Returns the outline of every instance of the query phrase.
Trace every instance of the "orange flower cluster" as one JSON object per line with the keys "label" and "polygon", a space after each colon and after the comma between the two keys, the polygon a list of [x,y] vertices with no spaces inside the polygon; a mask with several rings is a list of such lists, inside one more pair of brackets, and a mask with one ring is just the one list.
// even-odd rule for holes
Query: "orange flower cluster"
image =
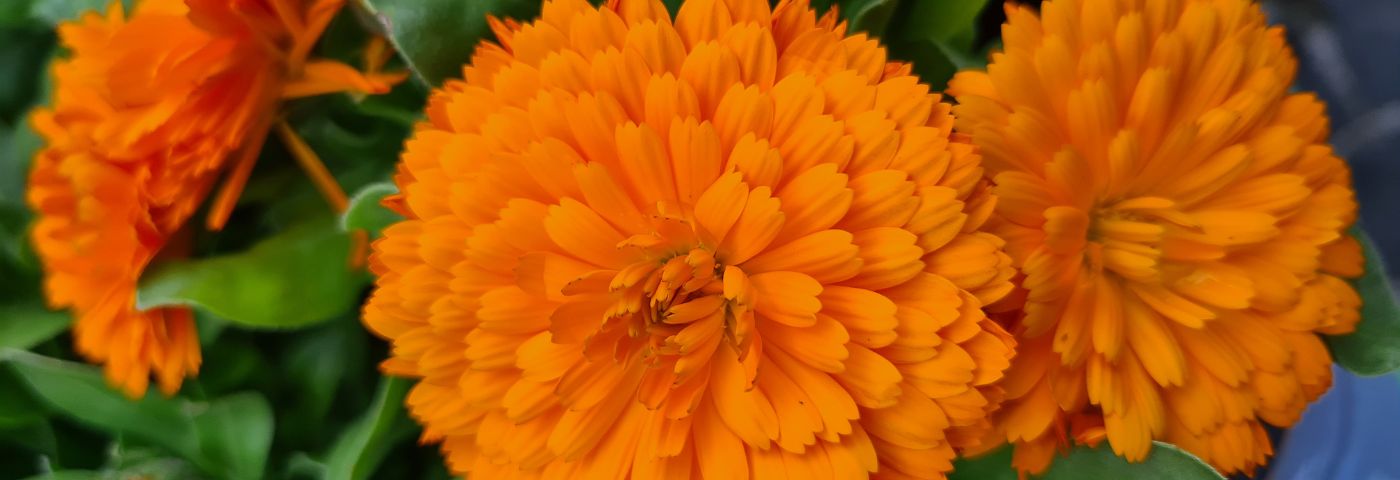
{"label": "orange flower cluster", "polygon": [[143,395],[153,373],[163,393],[172,394],[200,365],[200,353],[191,313],[187,308],[135,309],[135,290],[142,272],[161,256],[182,256],[189,246],[180,232],[222,176],[227,179],[210,210],[209,227],[220,228],[232,208],[284,99],[336,91],[385,92],[395,76],[364,76],[342,63],[306,60],[317,39],[344,0],[144,0],[129,19],[117,1],[105,16],[91,13],[58,29],[70,56],[54,64],[54,105],[33,114],[33,123],[46,145],[35,158],[28,196],[38,218],[32,238],[47,273],[45,288],[51,306],[72,309],[77,319],[74,329],[78,352],[106,365],[107,379],[133,397]]}
{"label": "orange flower cluster", "polygon": [[[1311,95],[1288,93],[1297,64],[1284,39],[1251,0],[1046,0],[1039,10],[1009,5],[1003,46],[986,70],[961,72],[948,88],[960,105],[951,108],[865,34],[849,34],[834,10],[819,17],[804,0],[687,0],[673,20],[659,0],[548,0],[533,23],[490,20],[498,41],[479,44],[463,76],[437,89],[402,158],[391,206],[407,218],[386,230],[370,261],[380,279],[363,315],[366,326],[394,344],[386,373],[419,379],[406,402],[455,473],[481,478],[945,478],[957,453],[980,454],[1010,441],[1017,470],[1039,474],[1069,445],[1108,442],[1119,456],[1142,461],[1157,440],[1175,443],[1226,473],[1251,472],[1273,453],[1262,424],[1288,426],[1331,384],[1331,358],[1319,335],[1348,333],[1358,320],[1359,296],[1344,279],[1362,274],[1361,247],[1346,232],[1357,216],[1348,169],[1328,146],[1324,106]],[[306,58],[343,0],[145,0],[130,20],[117,7],[60,29],[72,57],[55,64],[55,105],[33,117],[48,146],[36,158],[29,199],[41,216],[34,232],[52,305],[75,309],[77,347],[131,396],[144,394],[152,372],[167,395],[199,366],[199,348],[188,308],[135,309],[136,284],[148,264],[186,249],[181,232],[221,177],[227,180],[212,202],[208,227],[223,225],[260,149],[284,99],[333,92],[382,92],[399,77],[360,73],[342,64]]]}
{"label": "orange flower cluster", "polygon": [[833,13],[819,19],[806,1],[690,0],[673,20],[657,0],[622,0],[595,9],[584,0],[551,0],[534,23],[494,22],[500,44],[482,43],[461,81],[450,81],[433,95],[426,121],[407,146],[398,180],[403,195],[391,202],[409,219],[386,230],[371,261],[379,286],[365,309],[365,324],[394,343],[388,373],[419,378],[407,402],[425,428],[424,440],[441,441],[452,471],[476,478],[944,478],[957,449],[974,446],[991,430],[986,418],[1002,396],[995,384],[1009,363],[1013,341],[980,308],[1011,291],[1012,264],[995,236],[977,232],[995,205],[972,147],[953,135],[950,109],[865,34],[849,35]]}
{"label": "orange flower cluster", "polygon": [[1022,471],[1042,472],[1067,440],[1093,444],[1106,437],[1115,452],[1133,461],[1145,458],[1153,440],[1165,440],[1192,452],[1225,473],[1250,472],[1273,452],[1261,423],[1288,426],[1331,384],[1331,356],[1318,334],[1347,334],[1358,320],[1359,297],[1344,279],[1362,273],[1359,243],[1345,233],[1357,215],[1347,167],[1326,144],[1328,126],[1323,106],[1313,95],[1288,93],[1297,65],[1280,29],[1268,27],[1259,6],[1248,0],[1050,0],[1036,11],[1011,5],[1003,32],[1004,52],[995,54],[986,72],[960,73],[948,88],[956,96],[959,127],[979,145],[1000,200],[991,231],[1001,236],[1024,274],[1024,313],[1012,323],[1023,345],[1005,383],[1009,403],[997,414],[997,425],[1016,446],[1015,463]]}

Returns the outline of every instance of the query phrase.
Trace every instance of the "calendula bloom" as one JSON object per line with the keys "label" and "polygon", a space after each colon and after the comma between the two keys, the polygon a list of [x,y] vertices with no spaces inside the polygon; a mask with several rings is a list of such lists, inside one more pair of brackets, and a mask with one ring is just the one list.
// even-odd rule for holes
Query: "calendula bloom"
{"label": "calendula bloom", "polygon": [[943,478],[957,449],[975,444],[991,429],[986,417],[1001,397],[996,382],[1012,356],[1012,339],[979,308],[1011,291],[1012,266],[997,237],[977,231],[994,207],[973,147],[952,137],[950,109],[866,35],[848,36],[834,13],[819,19],[806,1],[690,0],[673,21],[657,0],[623,0],[595,8],[583,0],[552,0],[533,24],[493,21],[499,43],[481,43],[462,81],[450,81],[431,97],[427,119],[408,143],[397,180],[403,195],[388,201],[409,219],[386,229],[370,263],[380,279],[364,314],[368,327],[394,344],[386,372],[420,379],[406,401],[429,441],[441,441],[451,471],[475,478]]}
{"label": "calendula bloom", "polygon": [[1093,444],[1106,437],[1116,454],[1135,461],[1145,458],[1154,439],[1177,444],[1225,472],[1250,472],[1273,452],[1261,423],[1288,426],[1330,385],[1330,356],[1319,335],[1349,333],[1358,319],[1359,297],[1343,278],[1361,274],[1359,244],[1345,233],[1357,215],[1347,167],[1326,143],[1328,125],[1323,106],[1313,95],[1288,93],[1297,65],[1280,29],[1269,27],[1259,7],[1249,0],[1054,0],[1043,2],[1039,16],[1029,7],[1008,6],[1003,52],[995,54],[986,72],[959,73],[948,90],[958,99],[959,127],[981,148],[999,200],[992,230],[1002,236],[1024,274],[1025,307],[1013,330],[1023,345],[1006,381],[1007,405],[996,415],[1002,432],[1016,444],[1015,463],[1022,471],[1041,472],[1067,439]]}
{"label": "calendula bloom", "polygon": [[342,4],[342,0],[143,0],[129,19],[116,1],[105,16],[92,13],[58,28],[70,55],[53,66],[55,92],[52,107],[36,111],[32,122],[46,144],[34,160],[28,200],[38,215],[32,238],[46,272],[45,291],[53,308],[71,308],[77,319],[73,329],[78,352],[94,361],[104,363],[107,379],[133,397],[143,395],[153,373],[163,393],[172,394],[201,362],[191,311],[185,308],[136,309],[134,296],[140,275],[157,257],[182,256],[188,249],[189,236],[179,234],[222,175],[227,179],[210,209],[209,227],[221,227],[246,181],[283,99],[337,91],[384,92],[395,79],[392,75],[364,76],[342,63],[306,60],[315,40]]}

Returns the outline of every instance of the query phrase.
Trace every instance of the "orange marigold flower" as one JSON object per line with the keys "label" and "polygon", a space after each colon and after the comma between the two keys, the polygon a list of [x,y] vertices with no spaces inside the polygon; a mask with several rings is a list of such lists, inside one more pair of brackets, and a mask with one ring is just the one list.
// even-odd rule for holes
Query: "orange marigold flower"
{"label": "orange marigold flower", "polygon": [[34,160],[28,199],[38,216],[32,237],[46,272],[45,289],[51,306],[72,309],[77,318],[73,331],[80,354],[106,364],[107,379],[133,397],[143,395],[153,373],[165,394],[176,392],[184,377],[196,373],[201,358],[191,313],[187,308],[135,309],[135,290],[142,271],[158,257],[184,255],[189,238],[178,234],[222,175],[228,177],[210,212],[209,227],[221,227],[249,174],[283,99],[335,91],[384,92],[397,78],[393,75],[362,75],[341,63],[305,60],[310,49],[344,0],[187,0],[144,0],[129,19],[117,1],[105,16],[93,13],[58,28],[69,57],[54,64],[54,106],[34,112],[33,123],[46,145]]}
{"label": "orange marigold flower", "polygon": [[1068,437],[1091,445],[1106,437],[1117,454],[1135,461],[1145,458],[1154,439],[1178,444],[1225,472],[1250,472],[1273,451],[1260,422],[1287,427],[1330,385],[1330,355],[1318,334],[1349,333],[1358,319],[1359,297],[1342,277],[1359,276],[1362,266],[1358,243],[1345,233],[1357,215],[1347,167],[1325,142],[1329,130],[1323,106],[1313,95],[1288,93],[1297,65],[1280,29],[1268,27],[1261,9],[1250,0],[1051,0],[1039,9],[1009,6],[1004,51],[993,55],[988,71],[959,73],[948,90],[958,99],[958,125],[981,149],[999,201],[991,230],[1005,238],[1024,275],[1025,310],[1013,328],[1023,347],[1006,380],[1007,401],[996,420],[1006,437],[1017,444],[1015,462],[1022,471],[1042,472]]}
{"label": "orange marigold flower", "polygon": [[849,35],[833,13],[819,19],[806,1],[689,0],[673,22],[659,0],[616,0],[596,9],[583,0],[552,0],[533,24],[493,21],[500,44],[481,43],[462,81],[451,81],[432,96],[427,119],[407,145],[398,179],[403,196],[388,201],[409,219],[386,229],[370,263],[380,279],[364,314],[368,327],[394,343],[387,373],[420,378],[406,402],[430,441],[441,441],[451,470],[475,478],[866,478],[943,478],[957,449],[975,444],[991,429],[986,416],[1000,401],[998,381],[1012,354],[1012,339],[979,308],[1011,291],[1012,266],[997,237],[977,231],[994,208],[975,150],[952,134],[951,110],[867,35]]}

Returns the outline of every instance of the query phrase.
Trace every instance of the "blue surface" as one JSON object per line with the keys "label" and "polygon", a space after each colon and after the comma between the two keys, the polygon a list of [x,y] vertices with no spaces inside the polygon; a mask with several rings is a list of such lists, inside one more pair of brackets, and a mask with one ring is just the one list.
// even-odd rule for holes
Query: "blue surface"
{"label": "blue surface", "polygon": [[1334,370],[1334,387],[1306,411],[1300,422],[1286,434],[1270,469],[1269,480],[1367,480],[1400,479],[1400,416],[1396,413],[1400,402],[1400,378],[1394,375],[1367,378],[1359,377],[1339,369]]}
{"label": "blue surface", "polygon": [[[1364,226],[1390,261],[1390,275],[1395,279],[1400,255],[1400,151],[1400,0],[1265,0],[1265,5],[1274,23],[1282,24],[1299,58],[1298,89],[1316,92],[1327,103],[1333,129],[1332,141],[1337,151],[1352,165]],[[1267,478],[1271,480],[1358,480],[1400,479],[1400,375],[1362,378],[1337,369],[1332,390],[1307,410],[1299,424],[1285,434]]]}

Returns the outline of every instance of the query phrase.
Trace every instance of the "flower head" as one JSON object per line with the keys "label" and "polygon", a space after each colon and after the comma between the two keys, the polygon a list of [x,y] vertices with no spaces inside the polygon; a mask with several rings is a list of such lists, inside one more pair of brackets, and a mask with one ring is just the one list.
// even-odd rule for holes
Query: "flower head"
{"label": "flower head", "polygon": [[1326,143],[1328,127],[1322,104],[1313,95],[1288,93],[1297,65],[1280,29],[1268,27],[1259,6],[1248,0],[1050,0],[1039,9],[1009,6],[1004,51],[993,55],[988,71],[959,73],[948,90],[958,98],[959,127],[981,148],[999,200],[992,230],[1003,237],[1024,274],[1025,313],[1013,323],[1022,348],[1005,384],[1009,401],[997,415],[1003,434],[1017,444],[1016,463],[1021,470],[1042,471],[1067,437],[1092,444],[1106,437],[1118,455],[1140,461],[1157,438],[1179,445],[1226,472],[1248,471],[1265,462],[1272,449],[1260,423],[1287,426],[1330,385],[1330,356],[1318,334],[1346,333],[1358,319],[1359,297],[1342,278],[1361,273],[1359,245],[1345,233],[1357,214],[1347,168]]}
{"label": "flower head", "polygon": [[383,92],[394,76],[363,76],[341,63],[305,60],[310,48],[343,1],[339,0],[188,0],[144,0],[129,19],[117,1],[105,16],[93,13],[58,28],[70,56],[53,67],[55,90],[52,107],[36,111],[32,120],[46,147],[35,157],[28,198],[38,217],[32,237],[46,272],[45,290],[52,306],[72,308],[77,318],[74,330],[78,352],[105,365],[108,379],[134,397],[143,394],[153,373],[163,392],[170,394],[200,366],[199,348],[190,310],[183,308],[136,309],[134,292],[142,271],[159,257],[185,255],[189,238],[179,233],[222,175],[228,179],[211,209],[209,226],[221,226],[251,170],[282,99],[345,90]]}
{"label": "flower head", "polygon": [[951,135],[951,110],[868,36],[846,34],[833,14],[819,19],[805,1],[690,0],[673,22],[659,0],[622,0],[595,9],[583,0],[553,0],[533,24],[493,21],[500,44],[481,43],[462,81],[451,81],[431,97],[427,120],[408,143],[398,179],[402,196],[389,201],[409,219],[386,229],[371,264],[380,277],[364,316],[369,328],[394,342],[388,373],[420,378],[406,402],[430,441],[441,441],[452,471],[476,478],[803,478],[862,478],[875,472],[888,478],[942,478],[957,448],[978,443],[1001,393],[993,384],[1010,361],[1012,341],[979,307],[1010,292],[1011,263],[995,236],[976,232],[993,207],[973,148]]}

